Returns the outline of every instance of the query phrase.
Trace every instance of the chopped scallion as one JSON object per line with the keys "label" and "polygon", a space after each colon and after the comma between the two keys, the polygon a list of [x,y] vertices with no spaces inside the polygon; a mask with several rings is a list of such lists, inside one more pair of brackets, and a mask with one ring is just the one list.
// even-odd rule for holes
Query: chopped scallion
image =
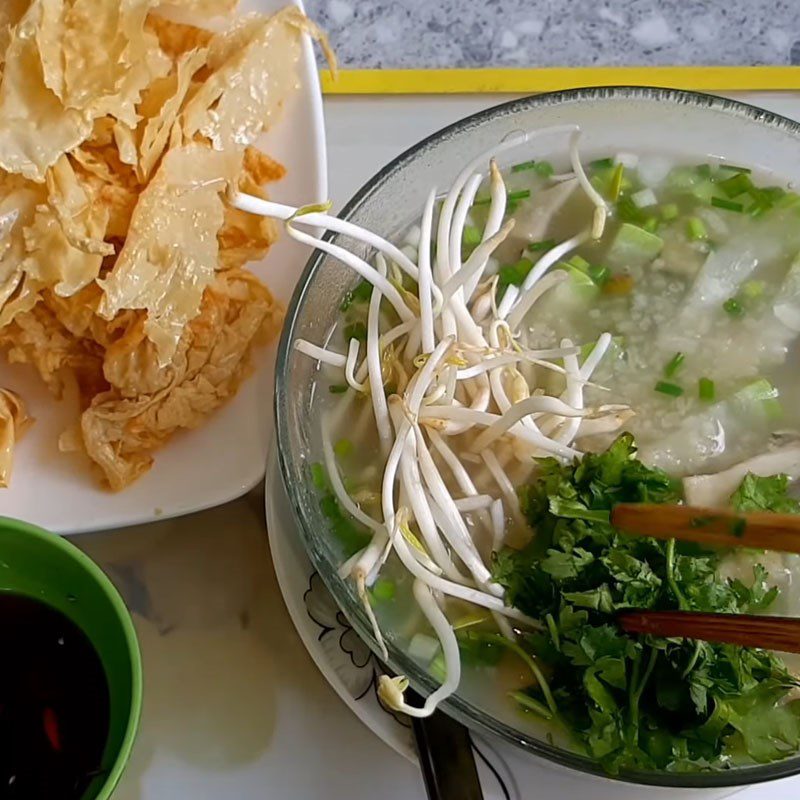
{"label": "chopped scallion", "polygon": [[609,269],[607,267],[600,265],[590,265],[586,271],[589,276],[598,287],[604,287],[611,277]]}
{"label": "chopped scallion", "polygon": [[554,168],[550,162],[546,161],[538,161],[533,168],[536,173],[542,177],[547,178],[551,177],[554,173]]}
{"label": "chopped scallion", "polygon": [[554,239],[550,239],[537,242],[532,242],[527,245],[527,250],[533,252],[544,252],[548,251],[554,247],[556,243]]}
{"label": "chopped scallion", "polygon": [[535,168],[537,162],[533,160],[528,161],[524,162],[511,166],[511,172],[515,173],[530,170]]}
{"label": "chopped scallion", "polygon": [[647,213],[642,209],[638,208],[630,195],[623,195],[618,201],[616,205],[616,213],[620,221],[627,222],[642,226],[648,217]]}
{"label": "chopped scallion", "polygon": [[476,246],[482,242],[482,233],[477,227],[468,225],[464,228],[463,237],[463,244],[469,246]]}
{"label": "chopped scallion", "polygon": [[739,295],[746,299],[751,300],[757,299],[763,295],[766,286],[764,281],[756,280],[751,280],[745,282],[742,286]]}
{"label": "chopped scallion", "polygon": [[524,189],[518,191],[512,192],[508,194],[507,199],[510,203],[512,203],[529,198],[531,194],[531,189]]}
{"label": "chopped scallion", "polygon": [[711,204],[712,206],[739,213],[743,212],[743,206],[741,203],[721,198],[715,196],[711,198]]}
{"label": "chopped scallion", "polygon": [[567,263],[572,266],[585,272],[589,268],[590,264],[586,259],[579,255],[575,255],[571,257]]}
{"label": "chopped scallion", "polygon": [[623,164],[617,164],[612,175],[609,192],[609,196],[612,201],[616,201],[619,197],[621,191],[624,172],[624,168]]}
{"label": "chopped scallion", "polygon": [[690,240],[702,240],[707,238],[708,234],[705,224],[699,217],[691,217],[687,222],[687,234]]}
{"label": "chopped scallion", "polygon": [[735,198],[742,194],[750,192],[754,188],[751,179],[745,174],[735,174],[735,175],[722,181],[718,185],[720,190],[729,198]]}
{"label": "chopped scallion", "polygon": [[333,384],[328,387],[329,392],[332,394],[342,394],[346,392],[349,387],[345,384]]}
{"label": "chopped scallion", "polygon": [[705,377],[701,377],[698,382],[698,391],[699,399],[705,402],[713,402],[715,398],[715,383],[710,379]]}
{"label": "chopped scallion", "polygon": [[710,179],[712,175],[712,170],[710,164],[701,164],[696,166],[695,171],[698,176],[704,179]]}
{"label": "chopped scallion", "polygon": [[748,168],[727,163],[720,163],[717,167],[721,170],[725,170],[738,173],[750,174],[752,170]]}
{"label": "chopped scallion", "polygon": [[598,170],[603,169],[610,168],[614,166],[614,162],[613,158],[603,158],[590,162],[589,167],[593,170]]}
{"label": "chopped scallion", "polygon": [[685,359],[685,355],[681,352],[677,352],[665,366],[663,372],[666,377],[673,377],[682,365]]}
{"label": "chopped scallion", "polygon": [[340,310],[343,312],[347,311],[353,303],[365,303],[370,300],[373,288],[371,283],[366,280],[362,280],[355,288],[347,292],[340,306]]}
{"label": "chopped scallion", "polygon": [[658,230],[659,222],[657,218],[653,216],[646,219],[642,225],[643,230],[647,231],[649,233],[654,233]]}
{"label": "chopped scallion", "polygon": [[396,586],[395,582],[387,578],[379,577],[375,582],[371,589],[372,596],[377,600],[385,602],[392,600],[394,598],[396,591]]}
{"label": "chopped scallion", "polygon": [[662,206],[660,210],[662,218],[666,221],[672,220],[678,217],[679,213],[679,209],[676,203],[669,203]]}
{"label": "chopped scallion", "polygon": [[325,490],[327,487],[327,478],[324,467],[321,463],[312,463],[310,466],[312,481],[315,487],[319,490]]}
{"label": "chopped scallion", "polygon": [[656,391],[669,396],[678,397],[684,393],[684,389],[677,384],[665,381],[658,381],[655,385],[654,389]]}
{"label": "chopped scallion", "polygon": [[351,440],[344,438],[334,444],[334,451],[337,457],[341,458],[345,458],[353,452],[354,446]]}
{"label": "chopped scallion", "polygon": [[501,266],[498,273],[499,277],[498,286],[498,298],[502,294],[509,285],[513,285],[518,286],[522,284],[533,266],[533,262],[529,259],[523,258],[513,264]]}
{"label": "chopped scallion", "polygon": [[726,300],[722,305],[723,310],[732,317],[739,317],[744,313],[744,309],[740,302],[735,298],[731,297]]}

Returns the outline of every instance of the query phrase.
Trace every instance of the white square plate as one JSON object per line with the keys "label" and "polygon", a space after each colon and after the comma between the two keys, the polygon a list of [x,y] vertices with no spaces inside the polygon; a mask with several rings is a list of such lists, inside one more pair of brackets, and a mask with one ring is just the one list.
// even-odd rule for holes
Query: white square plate
{"label": "white square plate", "polygon": [[[59,434],[77,419],[77,410],[67,402],[55,402],[32,369],[0,362],[0,385],[20,392],[36,422],[16,448],[11,487],[0,491],[0,515],[18,518],[64,534],[115,528],[193,512],[226,502],[250,490],[262,478],[273,420],[274,365],[277,342],[257,354],[257,373],[249,378],[233,400],[207,420],[200,429],[180,433],[156,454],[153,469],[121,494],[102,489],[88,467],[74,457],[59,453],[57,445]],[[281,119],[258,144],[287,167],[287,177],[269,188],[272,199],[294,205],[325,201],[327,194],[327,173],[322,103],[312,45],[306,36],[299,66],[300,88],[287,100]],[[282,236],[263,261],[249,266],[286,305],[309,254],[306,249]],[[246,0],[242,11],[272,12],[287,4],[278,0]]]}

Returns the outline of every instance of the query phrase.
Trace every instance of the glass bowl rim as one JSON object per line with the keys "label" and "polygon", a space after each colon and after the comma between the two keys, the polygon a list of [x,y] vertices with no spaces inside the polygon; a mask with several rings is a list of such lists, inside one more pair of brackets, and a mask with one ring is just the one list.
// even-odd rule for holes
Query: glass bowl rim
{"label": "glass bowl rim", "polygon": [[[663,101],[677,106],[687,105],[753,121],[800,138],[800,123],[754,105],[710,94],[676,89],[630,85],[615,85],[570,89],[527,96],[498,104],[458,120],[425,137],[393,159],[372,176],[353,196],[337,215],[346,221],[397,171],[439,140],[500,115],[510,116],[514,112],[578,101],[633,100]],[[495,719],[455,693],[440,706],[443,710],[470,728],[484,734],[497,736],[533,754],[565,767],[596,776],[635,784],[679,788],[715,788],[743,786],[800,774],[800,754],[773,763],[711,772],[624,771],[617,775],[608,774],[592,758],[531,738],[525,738],[520,731]],[[290,425],[286,411],[288,400],[288,372],[297,319],[308,289],[319,267],[329,256],[316,249],[311,255],[300,277],[288,307],[277,354],[274,405],[278,456],[281,478],[308,556],[339,608],[362,640],[366,642],[375,656],[380,654],[370,625],[360,607],[351,603],[344,581],[338,577],[335,568],[314,553],[312,523],[297,486],[290,478],[291,466],[297,455],[292,451]],[[406,675],[414,687],[426,695],[439,686],[427,673],[388,640],[389,656],[385,663],[393,673]],[[322,238],[328,242],[338,235],[328,230]]]}

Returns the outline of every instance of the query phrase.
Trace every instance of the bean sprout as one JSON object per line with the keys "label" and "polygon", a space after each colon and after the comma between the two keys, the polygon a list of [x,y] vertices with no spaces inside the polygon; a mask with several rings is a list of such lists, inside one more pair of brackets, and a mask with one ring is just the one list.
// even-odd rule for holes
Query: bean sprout
{"label": "bean sprout", "polygon": [[[374,583],[390,556],[413,578],[413,598],[439,640],[445,664],[445,680],[420,709],[409,706],[403,696],[407,680],[381,676],[378,691],[384,704],[413,716],[426,716],[458,687],[461,670],[458,641],[447,615],[449,598],[486,608],[503,637],[515,641],[513,624],[539,628],[539,623],[507,604],[503,587],[494,581],[490,554],[505,548],[510,518],[523,528],[526,524],[515,488],[537,467],[531,458],[547,455],[566,461],[581,457],[581,437],[618,429],[633,412],[625,406],[585,406],[584,392],[611,343],[610,333],[601,335],[581,365],[579,348],[566,338],[556,347],[536,347],[535,318],[544,296],[569,278],[569,271],[553,268],[577,248],[602,234],[609,208],[587,177],[578,153],[580,129],[572,124],[511,134],[465,164],[437,207],[437,189],[428,192],[418,220],[407,228],[402,248],[352,223],[330,216],[318,207],[295,208],[238,193],[231,200],[236,208],[282,220],[290,237],[337,260],[370,284],[368,306],[360,291],[355,318],[367,328],[362,361],[360,338],[349,337],[346,354],[300,339],[294,345],[300,353],[343,374],[344,394],[322,421],[324,463],[332,493],[342,511],[373,534],[367,546],[345,559],[339,577],[352,580],[383,657],[388,653],[368,587]],[[550,183],[575,178],[595,209],[580,231],[541,255],[518,286],[512,281],[498,300],[502,274],[493,255],[516,247],[505,182],[495,157],[550,135],[568,137],[571,172],[553,176]],[[341,429],[349,439],[362,443],[373,420],[379,454],[373,473],[347,476],[364,484],[349,492],[340,473],[333,437]],[[465,230],[473,237],[482,217],[474,202],[487,172],[489,198],[480,238],[462,264]],[[538,368],[563,376],[564,388],[553,391]],[[318,227],[339,234],[332,242],[304,229]],[[341,243],[346,237],[368,248],[359,256]]]}

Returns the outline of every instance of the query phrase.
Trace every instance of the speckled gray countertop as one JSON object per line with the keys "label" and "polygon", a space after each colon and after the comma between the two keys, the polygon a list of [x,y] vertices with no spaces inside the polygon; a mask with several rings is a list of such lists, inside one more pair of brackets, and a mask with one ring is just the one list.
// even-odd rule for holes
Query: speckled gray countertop
{"label": "speckled gray countertop", "polygon": [[338,0],[307,0],[307,10],[328,32],[343,68],[401,68],[575,66],[608,65],[800,65],[800,0],[608,0],[604,3],[591,0]]}

